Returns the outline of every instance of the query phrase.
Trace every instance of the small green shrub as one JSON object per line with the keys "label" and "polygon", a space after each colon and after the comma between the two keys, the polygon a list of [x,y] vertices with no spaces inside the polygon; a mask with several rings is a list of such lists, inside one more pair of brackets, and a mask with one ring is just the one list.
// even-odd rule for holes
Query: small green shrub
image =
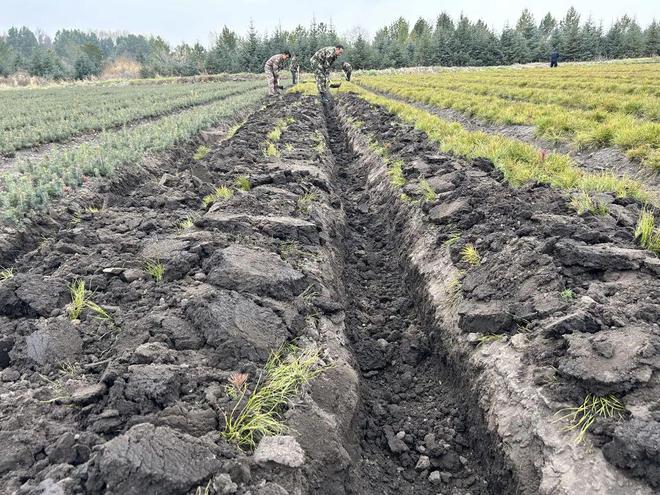
{"label": "small green shrub", "polygon": [[594,215],[604,215],[608,213],[608,209],[606,205],[594,199],[586,191],[582,191],[573,195],[570,202],[570,205],[580,216],[588,212]]}
{"label": "small green shrub", "polygon": [[473,244],[466,244],[461,251],[461,260],[473,266],[479,266],[481,263],[481,258],[476,248]]}
{"label": "small green shrub", "polygon": [[420,190],[423,195],[425,200],[429,202],[434,202],[437,198],[437,194],[431,186],[427,180],[422,179],[420,182]]}
{"label": "small green shrub", "polygon": [[392,185],[399,188],[403,187],[406,183],[405,176],[403,172],[403,162],[400,160],[396,160],[389,166],[387,173],[390,178],[390,181]]}
{"label": "small green shrub", "polygon": [[244,191],[249,191],[251,188],[251,183],[248,177],[244,175],[240,176],[235,179],[235,184],[238,189]]}
{"label": "small green shrub", "polygon": [[655,221],[653,213],[648,210],[642,210],[635,229],[634,236],[641,246],[648,250],[652,251],[656,254],[660,255],[660,233],[655,227]]}
{"label": "small green shrub", "polygon": [[159,261],[147,260],[145,263],[145,271],[157,282],[162,282],[165,272],[165,267],[163,263]]}
{"label": "small green shrub", "polygon": [[218,201],[223,200],[227,200],[232,198],[234,193],[229,187],[225,186],[218,186],[214,192],[208,195],[203,198],[203,204],[206,208]]}
{"label": "small green shrub", "polygon": [[560,295],[562,299],[567,300],[572,300],[576,297],[572,289],[568,288],[562,291]]}
{"label": "small green shrub", "polygon": [[15,273],[14,268],[9,268],[5,269],[1,269],[0,272],[0,282],[7,280],[14,277]]}
{"label": "small green shrub", "polygon": [[318,198],[317,194],[313,192],[306,192],[298,198],[297,203],[298,209],[303,213],[307,214],[309,213],[312,202],[316,201]]}
{"label": "small green shrub", "polygon": [[210,152],[210,148],[206,146],[202,145],[200,145],[193,156],[193,159],[198,161],[204,159],[208,154]]}
{"label": "small green shrub", "polygon": [[260,377],[250,394],[247,386],[236,389],[237,397],[235,407],[229,412],[224,412],[225,426],[222,435],[227,441],[243,446],[254,448],[258,440],[264,436],[281,434],[287,430],[282,417],[285,406],[291,403],[302,387],[325,369],[319,365],[319,352],[317,348],[301,349],[291,346],[284,350],[273,353],[266,364],[264,376]]}

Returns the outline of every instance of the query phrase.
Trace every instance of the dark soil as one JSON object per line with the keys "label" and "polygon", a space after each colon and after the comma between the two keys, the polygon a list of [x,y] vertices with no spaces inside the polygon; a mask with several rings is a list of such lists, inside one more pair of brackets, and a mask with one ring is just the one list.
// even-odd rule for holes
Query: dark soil
{"label": "dark soil", "polygon": [[[511,473],[492,477],[498,455],[489,455],[483,444],[475,449],[475,426],[469,424],[463,399],[432,350],[424,326],[400,265],[403,256],[394,227],[367,190],[367,170],[350,151],[345,137],[335,121],[334,109],[327,108],[331,149],[335,157],[348,225],[344,246],[346,261],[344,276],[347,292],[347,331],[361,375],[360,393],[361,405],[358,422],[361,450],[356,465],[352,468],[350,486],[353,493],[370,493],[435,494],[439,492],[457,494],[510,493]],[[487,465],[481,464],[483,458],[489,461]]]}
{"label": "dark soil", "polygon": [[[573,215],[563,194],[542,185],[512,190],[487,161],[468,162],[439,152],[424,136],[386,112],[349,95],[340,97],[335,108],[323,109],[316,98],[286,94],[252,115],[231,140],[216,143],[205,160],[193,161],[194,143],[66,199],[22,236],[6,230],[1,264],[14,268],[15,276],[0,283],[0,441],[0,494],[192,494],[208,486],[210,494],[235,493],[247,495],[425,493],[432,494],[567,493],[650,493],[657,484],[659,283],[657,258],[635,246],[631,233],[641,205],[603,195],[611,213],[603,217]],[[222,437],[225,417],[236,405],[225,389],[232,372],[246,373],[252,391],[270,353],[286,344],[318,348],[325,368],[282,413],[289,429],[286,435],[262,439],[255,452],[227,443]],[[586,393],[616,393],[629,410],[623,420],[597,421],[589,437],[593,451],[577,445],[551,420],[558,407],[577,405]],[[89,309],[72,322],[66,313],[70,283],[84,279],[93,301],[108,311],[113,321],[99,320]],[[384,163],[366,145],[374,137],[403,163],[408,183],[402,191],[390,185]],[[248,176],[253,187],[205,209],[200,200],[221,184],[232,186],[238,176]],[[266,135],[287,115],[296,120],[282,132],[278,157],[264,156]],[[472,242],[483,256],[479,268],[462,263],[460,249]],[[166,269],[161,283],[145,273],[145,260],[159,260]],[[422,201],[418,183],[423,176],[439,194],[435,201]],[[447,286],[460,269],[457,298],[445,299]],[[566,301],[558,293],[573,288],[576,298]],[[498,342],[478,343],[485,334],[497,335]],[[457,231],[462,236],[449,247],[444,243]],[[364,122],[360,129],[350,127],[349,117]],[[188,218],[194,226],[179,227]]]}
{"label": "dark soil", "polygon": [[[658,258],[636,247],[631,236],[641,205],[602,194],[610,212],[600,218],[592,215],[577,216],[568,206],[569,198],[557,190],[536,184],[513,190],[487,160],[469,162],[438,152],[420,132],[354,96],[346,94],[337,105],[362,162],[369,163],[369,185],[379,215],[389,220],[403,262],[415,283],[408,288],[430,304],[435,328],[429,336],[433,350],[440,349],[459,379],[483,386],[479,396],[503,394],[490,412],[507,409],[500,401],[519,401],[534,388],[544,397],[534,405],[519,404],[518,413],[523,418],[525,406],[535,415],[550,405],[545,422],[556,422],[552,415],[563,406],[579,404],[588,393],[600,395],[614,394],[621,398],[636,421],[613,422],[600,420],[594,428],[593,444],[606,446],[602,454],[617,467],[631,469],[627,474],[645,477],[650,486],[658,486],[657,461],[640,442],[642,428],[651,440],[659,434],[660,424],[656,415],[658,390],[660,291]],[[395,159],[402,159],[407,183],[400,191],[390,185],[383,165],[376,166],[367,143],[374,139]],[[461,249],[472,243],[481,255],[481,265],[473,268],[462,260]],[[425,200],[419,185],[423,178],[438,192],[436,200]],[[541,437],[548,434],[546,425],[529,424],[522,427]],[[562,299],[561,292],[570,287],[574,297]],[[483,367],[493,367],[490,375],[481,376]],[[493,335],[490,344],[481,342],[481,337]],[[589,481],[589,472],[574,473]],[[408,202],[399,199],[401,192],[409,196]],[[498,421],[513,419],[505,413]],[[506,381],[497,385],[500,372]],[[513,436],[521,429],[511,425]],[[520,380],[505,375],[517,373]],[[560,430],[555,440],[563,441]]]}

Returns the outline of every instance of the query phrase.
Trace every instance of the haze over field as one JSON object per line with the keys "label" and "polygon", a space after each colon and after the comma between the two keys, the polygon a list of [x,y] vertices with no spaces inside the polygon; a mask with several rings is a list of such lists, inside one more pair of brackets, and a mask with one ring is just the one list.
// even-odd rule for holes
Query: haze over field
{"label": "haze over field", "polygon": [[142,0],[138,1],[122,0],[106,3],[87,0],[3,0],[0,21],[0,33],[13,25],[40,28],[52,36],[61,28],[72,28],[111,31],[123,31],[159,35],[172,43],[208,43],[210,33],[220,30],[223,25],[242,33],[248,29],[251,19],[259,32],[275,30],[279,26],[289,30],[300,24],[307,25],[313,17],[320,21],[333,23],[340,35],[361,27],[373,36],[376,30],[402,16],[412,23],[420,16],[432,22],[442,10],[456,19],[462,14],[473,20],[481,19],[494,30],[499,31],[508,24],[513,25],[522,10],[527,7],[538,20],[548,12],[560,19],[572,5],[585,19],[591,16],[596,24],[602,22],[605,29],[617,18],[626,14],[635,17],[643,28],[660,15],[658,3],[646,0],[632,0],[625,2],[610,0],[589,0],[577,2],[573,0],[559,0],[551,2],[528,0],[515,0],[504,3],[473,0],[458,2],[423,0],[340,0],[333,2],[301,2],[290,0],[275,2],[267,0],[248,0],[239,3],[228,0]]}

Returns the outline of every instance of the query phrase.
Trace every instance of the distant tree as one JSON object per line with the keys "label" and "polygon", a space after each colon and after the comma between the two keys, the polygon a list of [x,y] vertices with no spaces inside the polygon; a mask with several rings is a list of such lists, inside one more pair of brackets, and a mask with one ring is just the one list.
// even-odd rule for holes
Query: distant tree
{"label": "distant tree", "polygon": [[602,41],[603,35],[601,26],[596,26],[590,17],[581,29],[581,47],[579,57],[580,60],[592,60],[603,55],[603,50]]}
{"label": "distant tree", "polygon": [[655,56],[660,55],[660,26],[656,20],[654,19],[652,23],[648,27],[644,33],[644,56]]}
{"label": "distant tree", "polygon": [[363,69],[369,67],[372,63],[370,46],[361,33],[359,33],[354,43],[352,48],[348,54],[349,61],[355,69]]}
{"label": "distant tree", "polygon": [[524,9],[516,25],[516,31],[521,34],[525,40],[526,48],[526,53],[528,57],[527,62],[537,59],[539,40],[539,31],[537,27],[533,16],[528,9]]}
{"label": "distant tree", "polygon": [[437,19],[432,41],[433,48],[432,63],[436,65],[448,66],[454,64],[454,24],[452,20],[444,11]]}
{"label": "distant tree", "polygon": [[26,27],[22,27],[19,29],[13,27],[8,30],[5,40],[6,44],[12,49],[14,53],[18,55],[23,61],[28,60],[32,57],[33,50],[38,47],[38,41],[33,32]]}
{"label": "distant tree", "polygon": [[503,31],[500,40],[503,59],[505,64],[523,63],[530,59],[531,55],[525,39],[519,31],[506,27]]}
{"label": "distant tree", "polygon": [[38,47],[33,51],[28,70],[31,75],[55,80],[64,79],[68,75],[59,57],[53,49]]}
{"label": "distant tree", "polygon": [[582,34],[580,28],[580,17],[574,7],[571,7],[564,18],[560,23],[560,50],[562,59],[572,61],[579,60],[582,46]]}

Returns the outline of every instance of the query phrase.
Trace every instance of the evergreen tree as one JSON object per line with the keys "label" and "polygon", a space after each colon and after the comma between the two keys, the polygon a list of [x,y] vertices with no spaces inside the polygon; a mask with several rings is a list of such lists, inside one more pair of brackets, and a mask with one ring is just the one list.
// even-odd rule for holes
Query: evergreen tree
{"label": "evergreen tree", "polygon": [[503,61],[506,64],[523,63],[531,57],[530,52],[525,39],[519,31],[506,27],[503,31],[500,39]]}
{"label": "evergreen tree", "polygon": [[526,46],[526,51],[527,58],[524,62],[530,62],[536,59],[537,51],[538,53],[539,37],[539,31],[535,23],[534,17],[528,9],[524,9],[516,25],[516,31],[524,38]]}
{"label": "evergreen tree", "polygon": [[644,56],[656,56],[660,55],[660,26],[656,20],[654,19],[644,33]]}
{"label": "evergreen tree", "polygon": [[582,38],[580,28],[580,17],[574,7],[571,7],[567,13],[565,18],[560,22],[560,51],[563,60],[568,60],[570,61],[579,60],[582,47]]}
{"label": "evergreen tree", "polygon": [[601,26],[596,26],[590,18],[589,18],[582,28],[581,33],[581,45],[582,45],[579,56],[579,60],[593,60],[603,55],[602,39],[603,35]]}

